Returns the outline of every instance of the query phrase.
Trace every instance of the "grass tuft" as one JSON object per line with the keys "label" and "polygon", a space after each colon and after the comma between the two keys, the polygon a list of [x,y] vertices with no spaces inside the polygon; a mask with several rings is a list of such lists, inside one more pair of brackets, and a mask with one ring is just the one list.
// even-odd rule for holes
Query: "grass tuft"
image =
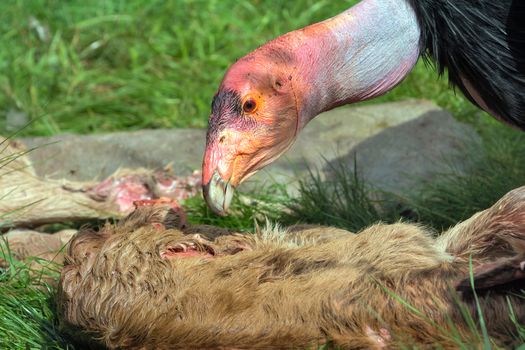
{"label": "grass tuft", "polygon": [[506,193],[525,184],[525,134],[500,124],[492,123],[482,127],[482,139],[480,143],[472,142],[468,147],[464,157],[470,165],[469,169],[463,173],[451,168],[438,175],[437,180],[422,182],[421,190],[413,192],[408,199],[409,204],[417,214],[419,221],[431,225],[439,230],[448,228],[480,211],[490,207]]}
{"label": "grass tuft", "polygon": [[254,191],[247,195],[236,192],[232,200],[229,215],[224,217],[218,216],[211,212],[201,195],[196,196],[185,201],[184,204],[190,223],[195,224],[205,224],[228,228],[242,232],[254,232],[255,227],[260,224],[264,225],[267,220],[274,221],[279,221],[281,217],[284,207],[283,203],[291,199],[287,196],[285,189],[281,186],[276,184]]}
{"label": "grass tuft", "polygon": [[490,340],[487,329],[485,320],[483,315],[483,311],[477,294],[475,288],[473,268],[472,257],[469,257],[469,275],[470,285],[472,290],[476,305],[476,309],[478,314],[479,322],[483,337],[483,349],[488,350],[492,349]]}
{"label": "grass tuft", "polygon": [[346,164],[340,163],[335,164],[327,163],[330,168],[330,179],[324,180],[322,174],[310,170],[308,179],[299,181],[299,196],[294,200],[288,201],[289,214],[285,214],[283,218],[286,222],[294,223],[299,222],[341,227],[356,232],[374,223],[381,221],[388,223],[393,223],[399,219],[399,215],[392,211],[386,211],[382,209],[382,202],[374,199],[374,189],[363,181],[357,174],[357,164],[351,170]]}
{"label": "grass tuft", "polygon": [[[0,269],[0,334],[0,348],[8,350],[23,349],[57,349],[64,350],[73,348],[60,334],[57,328],[54,300],[55,288],[48,282],[57,281],[59,274],[59,266],[48,262],[34,260],[34,264],[17,261],[13,258],[6,240],[0,240],[0,262],[3,260],[9,263],[8,267]],[[35,270],[30,266],[38,266]]]}

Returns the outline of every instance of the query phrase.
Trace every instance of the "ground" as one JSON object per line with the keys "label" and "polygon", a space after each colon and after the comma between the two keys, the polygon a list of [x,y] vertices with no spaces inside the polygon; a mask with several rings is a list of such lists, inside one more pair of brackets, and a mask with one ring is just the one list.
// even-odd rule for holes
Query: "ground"
{"label": "ground", "polygon": [[[272,0],[183,0],[173,1],[115,0],[73,1],[47,0],[3,0],[0,4],[0,135],[8,135],[27,125],[20,133],[26,135],[51,135],[64,132],[85,133],[172,127],[205,127],[211,99],[226,68],[236,59],[277,35],[336,14],[358,1],[327,1],[305,0],[276,2]],[[471,105],[464,97],[449,89],[446,77],[438,78],[431,66],[420,62],[406,80],[390,93],[369,103],[378,103],[409,98],[426,98],[451,111],[459,120],[474,124],[484,137],[483,145],[475,145],[465,157],[476,157],[476,164],[467,175],[460,175],[445,167],[442,181],[430,183],[420,192],[407,195],[402,208],[382,205],[369,200],[370,185],[352,175],[353,166],[343,168],[335,182],[325,183],[315,176],[305,180],[298,198],[290,199],[277,186],[251,195],[257,200],[235,197],[234,209],[235,215],[221,219],[211,214],[199,197],[186,202],[191,220],[253,231],[254,218],[264,220],[263,215],[285,223],[304,221],[338,225],[355,231],[376,221],[415,220],[440,228],[449,226],[479,210],[487,207],[509,190],[525,183],[525,136],[497,123]],[[0,273],[0,329],[4,335],[0,341],[0,348],[12,349],[31,348],[67,348],[71,346],[56,331],[52,301],[53,288],[41,285],[40,280],[29,273],[27,265],[12,262],[11,267]],[[277,203],[282,206],[266,206],[265,202]],[[9,258],[6,247],[0,253]],[[56,266],[49,273],[56,275]]]}

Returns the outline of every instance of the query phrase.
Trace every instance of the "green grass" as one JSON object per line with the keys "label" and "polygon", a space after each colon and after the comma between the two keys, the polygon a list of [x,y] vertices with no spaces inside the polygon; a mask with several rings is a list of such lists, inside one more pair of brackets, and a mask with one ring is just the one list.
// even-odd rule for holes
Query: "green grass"
{"label": "green grass", "polygon": [[[146,128],[179,127],[205,127],[212,97],[227,67],[238,58],[278,35],[337,14],[357,2],[357,0],[335,1],[301,0],[276,2],[272,0],[180,0],[174,1],[152,0],[95,0],[86,2],[81,0],[2,0],[0,4],[0,134],[5,134],[7,128],[15,128],[29,120],[36,120],[23,134],[48,135],[64,132],[87,133]],[[446,79],[439,80],[434,71],[420,63],[406,81],[386,96],[368,103],[375,103],[406,98],[428,98],[449,109],[462,119],[474,119],[475,109],[461,96],[457,96],[448,88]]]}
{"label": "green grass", "polygon": [[13,258],[5,241],[0,239],[0,259],[9,262],[9,267],[0,269],[0,348],[5,350],[26,349],[74,349],[60,334],[57,328],[54,300],[55,288],[48,283],[59,278],[59,266],[48,262],[42,262],[41,268],[33,269],[30,264],[17,261]]}
{"label": "green grass", "polygon": [[282,212],[286,204],[291,200],[287,195],[285,189],[279,185],[273,185],[268,187],[262,188],[258,191],[254,191],[248,194],[235,193],[232,201],[229,215],[224,217],[218,216],[212,213],[201,196],[197,196],[189,199],[184,202],[184,206],[191,224],[205,224],[228,228],[234,230],[241,232],[253,232],[256,226],[265,225],[267,220],[274,221],[280,221],[282,218]]}
{"label": "green grass", "polygon": [[[43,259],[31,258],[24,262],[18,261],[14,258],[6,239],[0,235],[0,349],[12,350],[19,349],[74,349],[60,334],[57,328],[57,324],[54,301],[55,290],[54,286],[59,277],[61,266]],[[6,140],[0,142],[0,169],[8,165],[19,157],[23,156],[28,152],[24,151],[5,156],[6,142],[15,135],[11,134]],[[0,218],[0,229],[4,230],[9,222],[10,213],[1,213]],[[3,201],[8,200],[11,193],[6,193],[0,199]]]}
{"label": "green grass", "polygon": [[299,196],[294,200],[288,200],[288,213],[281,218],[289,223],[299,222],[341,227],[356,233],[369,225],[380,221],[392,223],[399,220],[400,216],[394,211],[383,210],[381,201],[372,199],[374,190],[362,179],[357,174],[357,163],[351,169],[347,164],[339,163],[335,165],[328,163],[331,176],[329,180],[324,180],[319,172],[309,171],[309,178],[299,181]]}
{"label": "green grass", "polygon": [[411,194],[407,200],[416,213],[419,220],[440,230],[451,226],[492,205],[510,190],[525,185],[525,133],[511,129],[506,126],[497,124],[490,127],[482,127],[482,143],[471,143],[465,153],[464,158],[471,162],[471,167],[465,174],[450,168],[439,174],[437,181],[423,181],[420,189]]}

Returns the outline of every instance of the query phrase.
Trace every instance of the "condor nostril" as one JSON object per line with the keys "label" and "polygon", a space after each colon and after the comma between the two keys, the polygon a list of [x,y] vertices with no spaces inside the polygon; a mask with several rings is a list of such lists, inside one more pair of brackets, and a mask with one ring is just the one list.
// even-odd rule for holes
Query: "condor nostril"
{"label": "condor nostril", "polygon": [[221,136],[219,140],[219,143],[223,143],[225,139],[225,136]]}

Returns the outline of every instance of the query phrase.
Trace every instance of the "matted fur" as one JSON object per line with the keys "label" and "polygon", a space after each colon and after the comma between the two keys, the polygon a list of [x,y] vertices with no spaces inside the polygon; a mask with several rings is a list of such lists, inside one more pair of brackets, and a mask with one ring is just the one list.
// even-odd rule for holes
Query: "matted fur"
{"label": "matted fur", "polygon": [[[117,226],[108,225],[99,232],[83,232],[72,241],[61,277],[58,298],[59,315],[62,329],[87,342],[95,340],[109,348],[150,349],[205,348],[292,348],[314,346],[331,341],[342,348],[362,349],[398,346],[409,343],[431,348],[438,344],[452,348],[456,344],[450,337],[452,323],[458,329],[460,338],[468,344],[481,342],[468,327],[459,309],[460,300],[477,320],[472,292],[462,292],[461,298],[454,291],[454,286],[468,276],[471,254],[476,268],[522,253],[516,241],[525,239],[525,186],[508,194],[491,208],[478,214],[446,233],[436,242],[423,227],[408,224],[374,225],[356,235],[337,229],[310,226],[291,228],[285,236],[280,229],[272,228],[257,235],[242,235],[207,226],[194,226],[184,232],[177,229],[165,215],[166,207],[141,207]],[[509,316],[510,303],[519,322],[525,321],[523,298],[511,293],[516,285],[508,285],[479,294],[490,335],[504,344],[514,326]],[[202,252],[202,256],[178,259],[175,247],[192,246]],[[422,313],[414,312],[400,302],[399,297]],[[157,229],[160,220],[166,229]]]}

